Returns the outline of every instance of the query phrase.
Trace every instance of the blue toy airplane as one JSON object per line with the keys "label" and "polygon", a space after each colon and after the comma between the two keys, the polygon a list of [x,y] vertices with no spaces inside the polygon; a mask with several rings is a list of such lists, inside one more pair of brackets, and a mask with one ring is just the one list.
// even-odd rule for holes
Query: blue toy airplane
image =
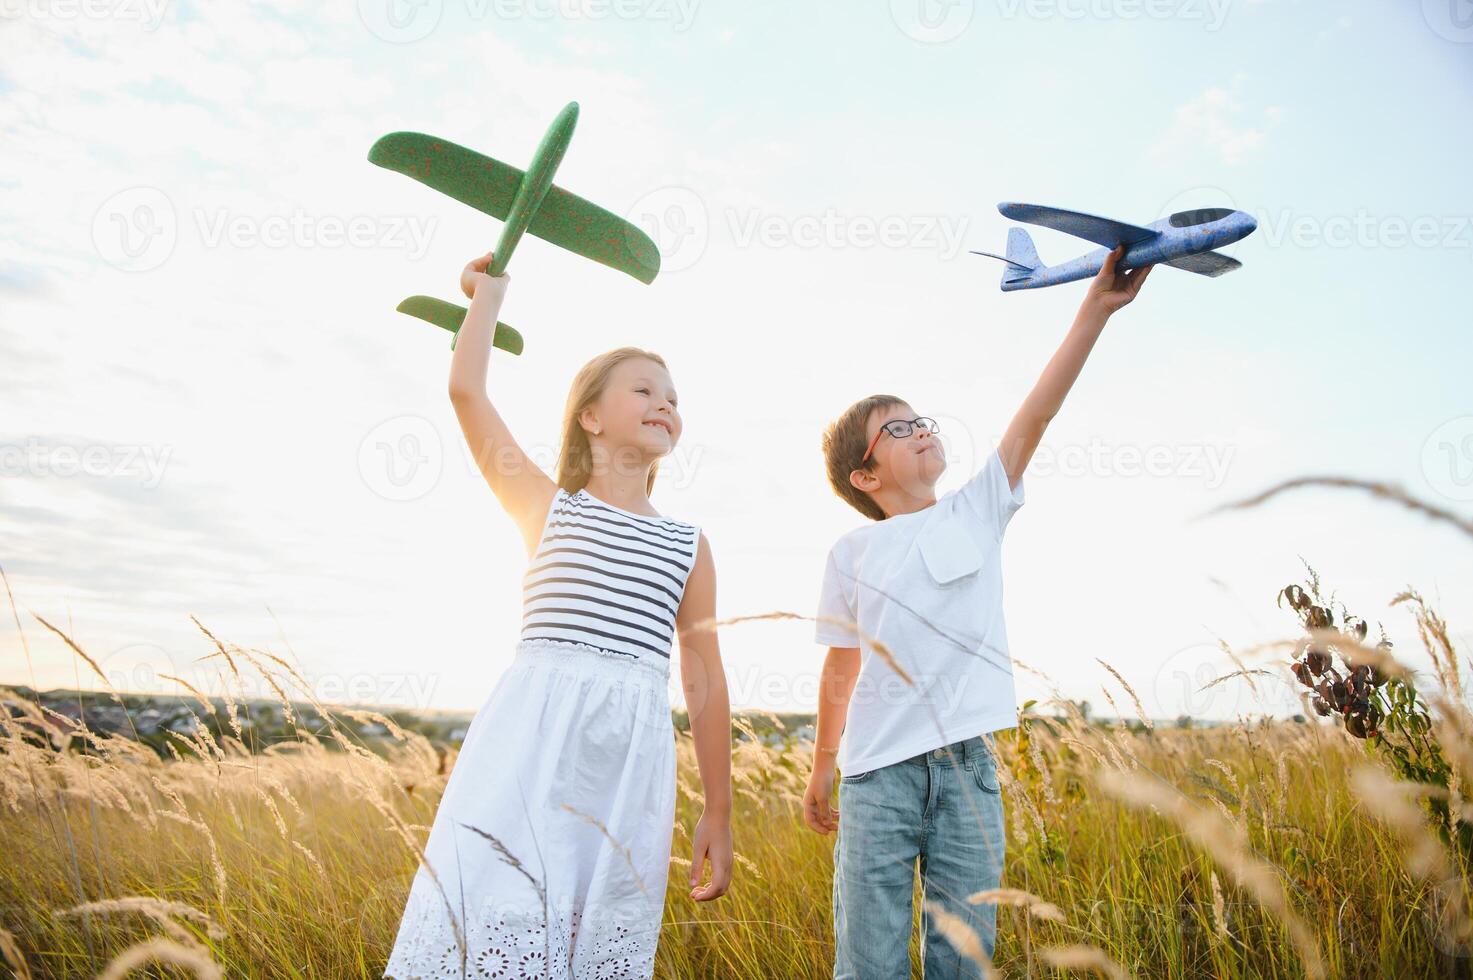
{"label": "blue toy airplane", "polygon": [[1105,246],[1053,267],[1043,264],[1026,229],[1010,228],[1005,256],[973,250],[973,254],[997,258],[1007,263],[1000,285],[1003,291],[1044,287],[1092,277],[1100,270],[1108,253],[1121,243],[1127,246],[1116,267],[1120,272],[1157,263],[1215,278],[1241,266],[1242,262],[1211,250],[1238,241],[1257,229],[1256,219],[1245,212],[1222,208],[1207,208],[1178,212],[1143,227],[1092,215],[1039,205],[1005,202],[998,205],[1000,213],[1015,220],[1051,228]]}

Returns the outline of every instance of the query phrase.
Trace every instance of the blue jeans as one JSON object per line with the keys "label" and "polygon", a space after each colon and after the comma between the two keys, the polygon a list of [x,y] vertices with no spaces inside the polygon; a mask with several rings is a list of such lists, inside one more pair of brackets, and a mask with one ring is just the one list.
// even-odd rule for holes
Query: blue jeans
{"label": "blue jeans", "polygon": [[[997,908],[993,903],[970,905],[968,895],[1000,886],[1005,846],[1004,814],[994,758],[980,735],[873,770],[841,778],[839,792],[839,828],[834,853],[833,899],[836,946],[834,980],[897,980],[910,976],[909,941],[912,931],[915,865],[919,859],[923,896],[961,918],[977,935],[989,959],[994,953]],[[926,980],[982,977],[981,967],[958,953],[923,907],[921,947]]]}

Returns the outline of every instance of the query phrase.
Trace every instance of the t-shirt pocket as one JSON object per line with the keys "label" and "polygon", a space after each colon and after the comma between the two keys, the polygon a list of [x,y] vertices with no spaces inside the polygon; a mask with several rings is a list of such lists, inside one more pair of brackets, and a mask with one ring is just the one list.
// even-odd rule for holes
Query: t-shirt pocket
{"label": "t-shirt pocket", "polygon": [[977,530],[957,514],[929,521],[918,537],[918,545],[925,567],[937,585],[948,585],[975,573],[981,568],[989,549],[978,540]]}

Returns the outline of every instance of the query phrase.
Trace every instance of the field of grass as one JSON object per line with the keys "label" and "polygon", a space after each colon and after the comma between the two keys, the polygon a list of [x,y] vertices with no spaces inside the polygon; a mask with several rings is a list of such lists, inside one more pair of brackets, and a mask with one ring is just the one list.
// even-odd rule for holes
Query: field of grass
{"label": "field of grass", "polygon": [[[1018,727],[995,737],[1009,827],[1004,890],[985,897],[1001,905],[994,971],[1007,977],[1459,977],[1473,975],[1473,925],[1468,912],[1473,813],[1461,790],[1473,772],[1473,717],[1466,705],[1458,658],[1442,621],[1413,593],[1395,601],[1413,616],[1434,676],[1410,678],[1384,645],[1369,647],[1362,621],[1322,599],[1314,581],[1280,597],[1300,618],[1304,634],[1221,682],[1253,686],[1275,671],[1304,687],[1305,715],[1298,721],[1251,720],[1208,728],[1155,726],[1140,711],[1130,724],[1091,722],[1063,698],[1024,707]],[[24,699],[25,715],[0,726],[0,959],[22,977],[157,975],[215,977],[380,977],[423,842],[455,754],[377,714],[313,705],[329,725],[253,752],[234,723],[236,712],[192,691],[193,705],[211,721],[193,734],[170,733],[168,758],[133,740],[94,732]],[[827,978],[832,967],[831,856],[833,840],[805,829],[800,804],[812,756],[807,743],[768,744],[738,720],[733,742],[735,874],[729,894],[714,903],[693,903],[678,884],[669,888],[657,977]],[[678,743],[679,798],[671,872],[677,882],[688,873],[689,833],[700,810],[700,786],[689,735]],[[291,715],[288,691],[309,689],[288,664],[265,653],[215,641],[234,676],[265,675]],[[384,724],[390,737],[371,750],[345,730],[346,720]],[[1112,702],[1140,708],[1129,678],[1116,674]],[[910,946],[919,972],[918,933]]]}

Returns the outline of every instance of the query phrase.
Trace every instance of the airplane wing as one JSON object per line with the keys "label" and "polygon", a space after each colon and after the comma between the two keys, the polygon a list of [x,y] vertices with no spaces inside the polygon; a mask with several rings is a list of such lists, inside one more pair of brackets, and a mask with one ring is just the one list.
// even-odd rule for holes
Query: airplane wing
{"label": "airplane wing", "polygon": [[[426,321],[450,332],[458,338],[458,332],[468,312],[466,308],[430,296],[416,295],[407,298],[397,306],[396,310]],[[492,346],[519,356],[523,350],[523,339],[519,332],[505,323],[498,321],[494,329]]]}
{"label": "airplane wing", "polygon": [[1003,202],[998,205],[999,212],[1011,219],[1050,228],[1111,248],[1121,244],[1132,244],[1157,236],[1160,232],[1102,217],[1045,206],[1010,202]]}
{"label": "airplane wing", "polygon": [[1187,255],[1162,263],[1162,264],[1210,277],[1216,277],[1241,267],[1242,263],[1238,260],[1214,251],[1206,251]]}
{"label": "airplane wing", "polygon": [[[413,132],[394,132],[377,140],[368,154],[371,163],[403,174],[504,222],[523,176],[522,170],[440,138]],[[660,255],[653,241],[641,228],[582,198],[553,185],[527,229],[530,234],[629,275],[646,283],[652,282],[660,269]]]}

